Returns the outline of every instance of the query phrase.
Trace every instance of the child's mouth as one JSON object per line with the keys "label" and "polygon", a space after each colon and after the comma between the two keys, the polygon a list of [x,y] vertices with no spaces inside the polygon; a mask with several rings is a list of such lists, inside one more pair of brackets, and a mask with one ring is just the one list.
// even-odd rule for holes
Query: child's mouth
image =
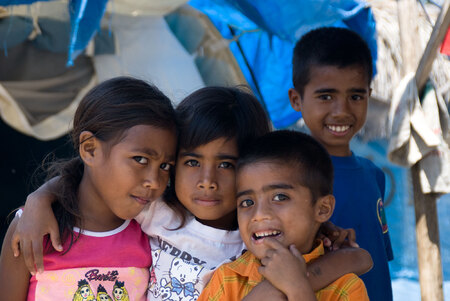
{"label": "child's mouth", "polygon": [[137,196],[133,196],[134,199],[139,203],[143,205],[145,205],[150,202],[150,199],[138,197]]}
{"label": "child's mouth", "polygon": [[326,128],[334,134],[337,135],[345,135],[351,127],[350,125],[331,125],[327,124],[326,127]]}
{"label": "child's mouth", "polygon": [[280,231],[276,230],[272,230],[270,231],[266,231],[256,232],[252,235],[252,239],[256,240],[256,241],[264,238],[271,237],[276,237],[280,235],[281,233]]}

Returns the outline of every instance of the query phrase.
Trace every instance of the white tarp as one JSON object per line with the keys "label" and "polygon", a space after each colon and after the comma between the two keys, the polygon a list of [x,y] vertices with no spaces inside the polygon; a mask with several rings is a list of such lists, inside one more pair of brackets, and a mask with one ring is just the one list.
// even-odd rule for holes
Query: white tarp
{"label": "white tarp", "polygon": [[390,110],[389,118],[391,133],[388,150],[388,158],[394,163],[408,167],[418,163],[420,168],[420,179],[423,193],[450,193],[450,151],[447,139],[450,133],[449,123],[449,116],[444,102],[436,92],[432,89],[428,90],[421,103],[418,96],[415,75],[411,73],[404,77],[394,92]]}

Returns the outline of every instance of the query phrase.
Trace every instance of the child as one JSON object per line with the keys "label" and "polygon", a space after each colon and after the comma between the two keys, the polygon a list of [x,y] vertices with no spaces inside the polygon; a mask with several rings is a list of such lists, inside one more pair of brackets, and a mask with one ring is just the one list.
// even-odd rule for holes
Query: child
{"label": "child", "polygon": [[370,161],[355,155],[350,148],[350,140],[361,129],[365,122],[372,75],[372,61],[370,51],[364,41],[355,33],[349,30],[340,28],[319,28],[308,33],[296,44],[293,56],[293,78],[294,88],[289,90],[289,96],[292,107],[297,111],[301,111],[305,122],[311,133],[327,150],[331,156],[334,168],[334,195],[336,199],[336,207],[331,221],[342,227],[349,227],[355,229],[358,243],[360,247],[369,251],[374,263],[373,269],[361,277],[364,281],[371,300],[392,300],[392,292],[388,262],[393,256],[389,234],[383,207],[383,200],[385,192],[385,178],[383,172]]}
{"label": "child", "polygon": [[[255,138],[269,132],[270,128],[268,119],[256,98],[242,89],[219,87],[208,87],[196,91],[181,102],[176,110],[179,129],[178,151],[175,178],[171,179],[169,189],[162,200],[155,201],[136,218],[142,228],[150,237],[153,261],[148,296],[150,300],[196,300],[215,269],[223,263],[232,260],[241,255],[245,247],[240,237],[237,225],[235,193],[235,165],[240,151]],[[357,249],[354,255],[363,257],[364,262],[354,262],[354,258],[346,254],[334,258],[335,262],[347,258],[347,269],[359,269],[363,271],[371,265],[370,261]],[[317,275],[317,280],[312,280],[315,285],[322,286],[339,276],[340,272],[329,275]],[[35,204],[33,211],[37,212],[43,209]],[[317,262],[321,267],[324,263]]]}
{"label": "child", "polygon": [[91,90],[80,103],[75,114],[71,136],[77,156],[66,162],[52,165],[50,177],[58,176],[52,186],[52,193],[56,198],[53,208],[62,236],[63,253],[57,253],[48,245],[44,256],[45,272],[31,276],[22,258],[14,258],[9,246],[14,228],[14,223],[9,229],[3,245],[0,261],[0,282],[3,286],[2,300],[94,300],[97,293],[97,301],[114,295],[118,288],[123,289],[131,300],[145,300],[151,260],[148,238],[133,219],[147,204],[162,195],[168,182],[170,169],[174,165],[176,146],[176,125],[174,121],[174,110],[169,99],[157,89],[139,80],[123,77],[119,77],[104,82]]}
{"label": "child", "polygon": [[266,279],[286,296],[288,300],[326,300],[369,300],[363,282],[355,274],[346,274],[314,295],[306,274],[305,262],[300,254],[308,261],[318,258],[324,254],[323,242],[315,239],[321,224],[329,219],[334,209],[334,198],[332,194],[332,184],[333,174],[331,161],[325,149],[311,137],[299,132],[280,131],[270,133],[260,138],[240,155],[237,172],[237,200],[239,229],[248,251],[236,260],[218,268],[198,300],[242,300],[258,284]]}

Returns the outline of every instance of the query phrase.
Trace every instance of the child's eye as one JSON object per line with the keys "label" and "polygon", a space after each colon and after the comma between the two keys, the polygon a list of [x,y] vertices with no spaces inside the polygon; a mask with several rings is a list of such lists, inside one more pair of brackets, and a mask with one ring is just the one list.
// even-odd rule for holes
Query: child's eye
{"label": "child's eye", "polygon": [[250,199],[245,199],[241,201],[239,205],[241,207],[246,208],[251,206],[255,203]]}
{"label": "child's eye", "polygon": [[148,159],[142,156],[134,156],[133,159],[140,164],[146,164],[148,163]]}
{"label": "child's eye", "polygon": [[222,162],[219,164],[219,168],[223,168],[227,169],[232,168],[235,166],[232,163],[228,162]]}
{"label": "child's eye", "polygon": [[161,169],[165,171],[170,171],[172,169],[172,165],[168,163],[162,163],[160,166]]}
{"label": "child's eye", "polygon": [[327,94],[321,94],[323,95],[319,95],[318,98],[321,100],[330,100],[332,99],[331,95]]}
{"label": "child's eye", "polygon": [[273,199],[275,201],[284,201],[289,199],[289,197],[283,194],[276,194]]}
{"label": "child's eye", "polygon": [[198,161],[193,159],[189,160],[188,159],[185,163],[185,165],[192,167],[199,167],[200,165]]}
{"label": "child's eye", "polygon": [[353,95],[352,94],[351,99],[355,101],[363,100],[364,98],[363,96],[359,95]]}

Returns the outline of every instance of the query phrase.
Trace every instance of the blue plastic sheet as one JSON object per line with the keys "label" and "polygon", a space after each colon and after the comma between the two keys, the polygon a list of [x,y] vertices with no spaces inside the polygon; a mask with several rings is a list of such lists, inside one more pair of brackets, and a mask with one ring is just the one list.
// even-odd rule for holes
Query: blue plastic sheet
{"label": "blue plastic sheet", "polygon": [[350,28],[360,34],[368,44],[373,56],[374,75],[377,55],[375,21],[368,5],[364,2],[352,0],[293,0],[268,0],[264,1],[252,0],[192,0],[188,3],[207,15],[225,38],[230,39],[237,35],[241,35],[237,43],[233,42],[230,47],[251,87],[264,104],[276,128],[284,128],[294,123],[301,117],[300,113],[294,111],[290,106],[287,92],[292,86],[292,73],[291,69],[292,51],[296,41],[304,34],[312,29],[324,26],[334,26]]}
{"label": "blue plastic sheet", "polygon": [[87,45],[99,28],[101,19],[105,11],[108,0],[71,0],[69,4],[69,9],[71,21],[71,39],[69,47],[68,66],[73,65],[73,61],[77,56],[81,52],[85,49]]}
{"label": "blue plastic sheet", "polygon": [[[77,56],[81,52],[84,50],[99,28],[101,19],[105,11],[108,0],[70,0],[68,10],[70,15],[71,27],[71,31],[70,42],[68,46],[68,66],[73,65],[73,61]],[[40,1],[32,0],[0,0],[0,5],[3,6],[27,4],[31,4]]]}
{"label": "blue plastic sheet", "polygon": [[[366,3],[355,0],[238,0],[191,0],[189,4],[207,14],[224,38],[230,39],[237,35],[241,35],[237,42],[233,42],[230,47],[238,62],[249,84],[266,108],[273,123],[276,128],[284,128],[294,123],[301,117],[300,113],[294,111],[290,106],[287,94],[288,89],[292,87],[291,78],[291,68],[292,50],[297,40],[304,34],[312,29],[323,26],[336,26],[349,28],[360,34],[367,42],[372,52],[373,57],[374,75],[377,55],[375,21],[369,7]],[[68,65],[72,64],[73,59],[85,48],[98,29],[107,4],[107,0],[72,0],[68,3],[71,20],[71,36],[69,48]],[[0,5],[23,4],[29,4],[36,1],[30,0],[0,0]]]}

